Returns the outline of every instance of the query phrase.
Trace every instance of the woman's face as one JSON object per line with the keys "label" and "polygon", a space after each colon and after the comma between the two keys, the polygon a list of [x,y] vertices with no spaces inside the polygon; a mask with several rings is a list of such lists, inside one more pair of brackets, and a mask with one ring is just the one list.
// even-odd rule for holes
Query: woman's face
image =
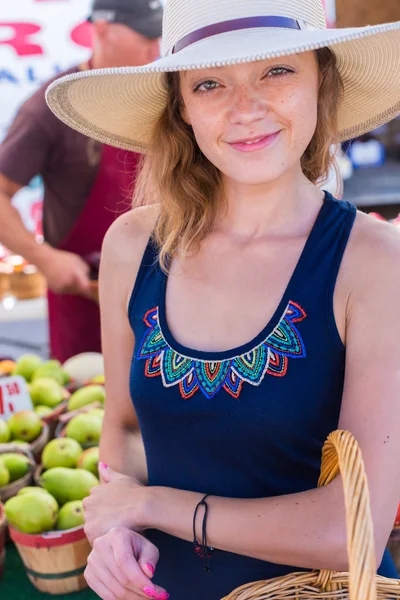
{"label": "woman's face", "polygon": [[244,184],[264,184],[276,180],[292,169],[300,169],[300,160],[313,136],[316,127],[319,78],[318,66],[315,54],[311,52],[275,59],[270,59],[259,62],[184,72],[181,77],[181,92],[184,105],[181,115],[192,128],[199,146],[204,155],[228,178]]}

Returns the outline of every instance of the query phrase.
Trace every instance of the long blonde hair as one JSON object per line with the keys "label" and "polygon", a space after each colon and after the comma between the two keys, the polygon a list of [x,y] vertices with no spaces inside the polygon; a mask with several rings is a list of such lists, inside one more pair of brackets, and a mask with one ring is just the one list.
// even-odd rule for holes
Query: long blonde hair
{"label": "long blonde hair", "polygon": [[[196,250],[201,242],[211,231],[216,217],[221,208],[221,173],[202,153],[195,139],[193,131],[185,122],[181,115],[182,102],[179,81],[179,73],[166,73],[167,101],[166,106],[152,132],[152,141],[149,152],[144,156],[135,189],[133,205],[136,206],[156,200],[160,202],[160,214],[154,230],[154,237],[159,249],[159,259],[162,268],[167,271],[170,258],[178,251],[182,254]],[[312,139],[301,160],[302,171],[311,182],[316,183],[325,180],[334,161],[331,149],[338,142],[337,123],[337,108],[341,98],[343,86],[336,64],[336,56],[327,47],[316,51],[320,75],[317,125]]]}

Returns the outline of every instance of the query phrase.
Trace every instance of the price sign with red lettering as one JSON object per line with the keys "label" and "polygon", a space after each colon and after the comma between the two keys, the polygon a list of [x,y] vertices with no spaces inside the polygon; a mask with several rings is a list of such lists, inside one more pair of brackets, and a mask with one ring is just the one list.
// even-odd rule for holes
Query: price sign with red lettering
{"label": "price sign with red lettering", "polygon": [[15,413],[24,410],[33,410],[33,405],[30,397],[25,379],[20,376],[11,376],[13,377],[0,378],[0,419],[7,420]]}

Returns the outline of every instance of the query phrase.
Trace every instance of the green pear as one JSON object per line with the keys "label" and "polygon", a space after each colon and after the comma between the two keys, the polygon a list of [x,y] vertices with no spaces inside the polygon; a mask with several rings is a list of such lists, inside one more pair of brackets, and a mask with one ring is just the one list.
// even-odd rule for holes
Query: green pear
{"label": "green pear", "polygon": [[0,443],[6,443],[10,440],[11,436],[11,434],[7,422],[1,419],[0,420]]}
{"label": "green pear", "polygon": [[46,378],[39,378],[34,380],[30,386],[30,394],[32,401],[35,406],[40,405],[44,405],[53,408],[62,402],[64,392],[62,386],[55,380],[48,377]]}
{"label": "green pear", "polygon": [[84,525],[84,512],[82,502],[81,500],[67,502],[61,509],[60,509],[56,525],[56,529],[61,530],[66,530],[74,528],[79,526]]}
{"label": "green pear", "polygon": [[25,378],[27,382],[31,381],[33,374],[42,363],[42,360],[39,356],[27,354],[22,356],[17,360],[13,373],[13,375],[19,375]]}
{"label": "green pear", "polygon": [[100,440],[102,421],[97,415],[79,414],[71,419],[68,423],[66,429],[66,436],[76,440],[76,441],[82,445],[98,445]]}
{"label": "green pear", "polygon": [[9,499],[5,504],[5,511],[7,520],[11,526],[25,533],[32,534],[37,534],[54,529],[54,527],[57,517],[57,512],[53,510],[46,497],[37,495],[27,494],[25,495],[17,495]]}
{"label": "green pear", "polygon": [[30,466],[30,462],[27,456],[17,453],[12,453],[8,453],[0,454],[0,463],[6,467],[9,472],[10,476],[10,482],[13,482],[21,478],[29,472]]}
{"label": "green pear", "polygon": [[26,486],[28,487],[23,488],[17,492],[17,496],[24,495],[30,495],[44,497],[54,511],[57,512],[59,508],[58,504],[55,498],[46,490],[44,488],[31,486]]}
{"label": "green pear", "polygon": [[104,386],[100,385],[89,385],[79,389],[71,395],[68,404],[68,410],[70,411],[78,409],[89,404],[91,404],[97,401],[98,402],[104,403],[105,399],[105,390]]}
{"label": "green pear", "polygon": [[16,413],[11,416],[8,422],[8,425],[13,439],[24,441],[29,443],[35,440],[40,434],[42,430],[43,424],[38,415],[33,411],[25,410]]}
{"label": "green pear", "polygon": [[103,374],[99,374],[91,379],[91,383],[94,384],[100,384],[104,385],[105,383],[105,375]]}
{"label": "green pear", "polygon": [[47,406],[41,405],[37,405],[34,409],[35,413],[41,418],[45,417],[53,412],[53,409]]}
{"label": "green pear", "polygon": [[10,481],[10,474],[8,470],[4,464],[0,462],[0,487],[7,485]]}
{"label": "green pear", "polygon": [[76,468],[80,457],[82,453],[82,448],[76,440],[68,438],[57,438],[50,441],[45,447],[42,453],[41,459],[44,469],[48,469],[56,467]]}
{"label": "green pear", "polygon": [[79,459],[78,463],[78,467],[87,470],[92,473],[98,478],[99,447],[95,446],[87,449],[83,453]]}
{"label": "green pear", "polygon": [[56,360],[49,360],[39,366],[35,371],[32,378],[33,382],[38,379],[45,378],[50,378],[55,380],[59,385],[63,386],[65,378],[61,363]]}
{"label": "green pear", "polygon": [[40,480],[41,484],[57,501],[61,506],[70,501],[77,500],[82,500],[89,495],[91,488],[99,484],[99,480],[91,473],[83,469],[72,469],[61,467],[55,467],[42,473]]}

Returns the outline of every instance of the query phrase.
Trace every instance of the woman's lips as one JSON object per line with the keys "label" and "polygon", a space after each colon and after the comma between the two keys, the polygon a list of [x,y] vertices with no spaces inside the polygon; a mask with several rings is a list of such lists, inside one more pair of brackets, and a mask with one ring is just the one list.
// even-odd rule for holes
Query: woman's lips
{"label": "woman's lips", "polygon": [[276,132],[276,133],[251,140],[247,141],[241,141],[229,143],[230,146],[237,150],[241,152],[252,152],[256,151],[261,150],[269,146],[279,137],[280,131]]}

